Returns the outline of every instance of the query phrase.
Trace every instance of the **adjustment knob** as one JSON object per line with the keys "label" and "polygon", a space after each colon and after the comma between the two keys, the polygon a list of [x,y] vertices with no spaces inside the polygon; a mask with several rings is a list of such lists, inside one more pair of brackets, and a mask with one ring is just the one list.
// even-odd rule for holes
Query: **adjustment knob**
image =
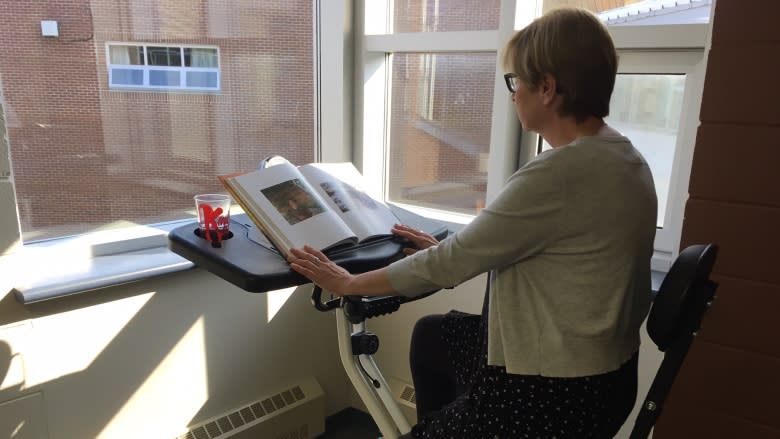
{"label": "adjustment knob", "polygon": [[351,336],[352,346],[352,351],[353,355],[361,355],[363,354],[372,355],[378,351],[379,345],[379,339],[377,335],[364,331],[356,333]]}

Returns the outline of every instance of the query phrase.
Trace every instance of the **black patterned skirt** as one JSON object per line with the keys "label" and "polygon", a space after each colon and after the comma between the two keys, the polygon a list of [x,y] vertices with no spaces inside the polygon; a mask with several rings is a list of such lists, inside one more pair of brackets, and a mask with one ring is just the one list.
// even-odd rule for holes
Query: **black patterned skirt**
{"label": "black patterned skirt", "polygon": [[572,378],[563,378],[510,374],[502,367],[487,365],[487,320],[478,315],[452,311],[442,319],[442,330],[451,360],[455,367],[455,377],[459,387],[467,389],[453,401],[438,411],[425,416],[412,428],[412,436],[423,439],[436,438],[502,438],[610,438],[614,436],[632,409],[636,396],[637,362],[636,355],[618,370],[604,374]]}

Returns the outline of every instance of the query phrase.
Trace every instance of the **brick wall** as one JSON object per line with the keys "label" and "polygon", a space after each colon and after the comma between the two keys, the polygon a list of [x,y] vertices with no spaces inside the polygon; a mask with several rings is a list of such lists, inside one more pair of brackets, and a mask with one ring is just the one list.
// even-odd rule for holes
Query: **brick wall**
{"label": "brick wall", "polygon": [[[193,193],[223,191],[214,175],[254,167],[262,157],[277,152],[300,164],[313,161],[314,86],[311,0],[281,0],[254,2],[225,0],[191,1],[72,0],[59,2],[31,0],[22,2],[4,2],[0,9],[0,78],[23,235],[26,241],[91,231],[109,224],[154,223],[193,215]],[[221,91],[214,93],[131,91],[110,90],[107,85],[106,46],[106,41],[217,46],[220,52]],[[59,21],[60,37],[47,39],[40,35],[40,21],[46,19]]]}
{"label": "brick wall", "polygon": [[[394,10],[393,31],[397,33],[410,32],[437,31],[435,32],[456,31],[493,30],[498,28],[500,1],[496,0],[448,0],[436,2],[431,0],[394,0]],[[438,4],[438,11],[435,9]]]}
{"label": "brick wall", "polygon": [[696,243],[715,242],[721,247],[712,277],[720,284],[715,303],[705,316],[702,328],[687,357],[655,429],[654,438],[780,438],[780,376],[780,345],[778,315],[780,308],[780,272],[777,267],[780,242],[780,177],[776,169],[780,161],[780,82],[776,79],[780,65],[780,28],[776,25],[780,12],[780,2],[773,0],[750,1],[717,0],[713,25],[712,46],[708,61],[702,107],[682,236],[681,248]]}

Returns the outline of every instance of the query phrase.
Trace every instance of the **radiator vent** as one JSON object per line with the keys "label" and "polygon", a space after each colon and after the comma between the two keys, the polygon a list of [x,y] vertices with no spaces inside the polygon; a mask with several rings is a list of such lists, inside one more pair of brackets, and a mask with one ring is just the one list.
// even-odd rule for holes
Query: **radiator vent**
{"label": "radiator vent", "polygon": [[416,393],[414,388],[410,386],[406,385],[405,385],[401,393],[400,398],[400,399],[416,405]]}
{"label": "radiator vent", "polygon": [[[261,428],[264,422],[294,410],[301,412],[289,417],[289,423],[277,422],[268,423],[270,431],[265,431],[257,437],[266,437],[276,439],[309,439],[318,435],[324,431],[323,393],[316,380],[310,378],[300,384],[268,397],[257,401],[226,414],[192,427],[176,439],[225,439],[247,429]],[[318,404],[307,404],[314,401]]]}
{"label": "radiator vent", "polygon": [[395,401],[403,414],[411,424],[415,424],[417,421],[416,410],[416,392],[412,384],[404,380],[390,376],[385,376],[387,383],[392,392],[394,401]]}

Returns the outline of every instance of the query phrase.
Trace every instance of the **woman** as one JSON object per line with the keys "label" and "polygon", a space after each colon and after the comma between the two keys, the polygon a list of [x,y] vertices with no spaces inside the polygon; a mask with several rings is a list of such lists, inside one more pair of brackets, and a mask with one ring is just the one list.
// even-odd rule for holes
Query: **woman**
{"label": "woman", "polygon": [[463,229],[442,242],[399,225],[392,231],[416,244],[420,250],[383,269],[357,275],[349,274],[312,248],[295,249],[290,260],[291,267],[325,289],[340,295],[416,295],[436,289],[453,286],[486,271],[490,279],[481,323],[458,312],[421,319],[413,334],[411,362],[421,417],[408,437],[426,438],[537,437],[612,437],[624,422],[635,402],[639,329],[650,305],[650,260],[653,249],[657,203],[651,173],[645,161],[627,138],[605,124],[617,69],[617,55],[605,26],[589,11],[568,8],[550,11],[519,32],[505,45],[504,64],[512,73],[505,75],[518,118],[526,130],[537,131],[552,147],[511,176],[500,194]]}

